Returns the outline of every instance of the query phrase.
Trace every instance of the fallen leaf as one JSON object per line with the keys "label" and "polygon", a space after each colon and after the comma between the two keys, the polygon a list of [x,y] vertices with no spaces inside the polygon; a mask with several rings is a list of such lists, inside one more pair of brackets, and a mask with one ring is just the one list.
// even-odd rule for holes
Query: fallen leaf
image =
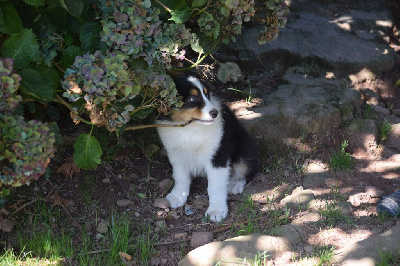
{"label": "fallen leaf", "polygon": [[52,203],[53,208],[55,206],[64,206],[68,204],[69,200],[65,199],[60,196],[59,196],[57,192],[54,193],[54,194],[50,196],[50,200]]}
{"label": "fallen leaf", "polygon": [[132,260],[132,256],[130,256],[130,255],[123,252],[119,252],[119,255],[124,258],[128,261],[131,261]]}
{"label": "fallen leaf", "polygon": [[56,173],[59,174],[63,174],[65,177],[72,178],[75,174],[80,172],[80,168],[74,163],[72,158],[71,158],[72,160],[68,160],[56,170]]}
{"label": "fallen leaf", "polygon": [[6,219],[0,217],[0,230],[5,231],[3,232],[8,232],[8,233],[12,231],[16,223],[16,222],[12,220]]}

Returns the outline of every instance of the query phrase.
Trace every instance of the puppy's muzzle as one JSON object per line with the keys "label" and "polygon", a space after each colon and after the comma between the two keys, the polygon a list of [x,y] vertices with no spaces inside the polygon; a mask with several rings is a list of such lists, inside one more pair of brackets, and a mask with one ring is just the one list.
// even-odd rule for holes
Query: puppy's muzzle
{"label": "puppy's muzzle", "polygon": [[218,115],[218,110],[214,108],[215,109],[212,109],[209,113],[212,118],[216,118]]}

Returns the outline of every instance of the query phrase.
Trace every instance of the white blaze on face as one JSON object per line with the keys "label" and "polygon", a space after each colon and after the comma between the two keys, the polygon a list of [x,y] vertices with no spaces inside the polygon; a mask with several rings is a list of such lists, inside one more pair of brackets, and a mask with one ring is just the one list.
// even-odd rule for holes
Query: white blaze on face
{"label": "white blaze on face", "polygon": [[205,104],[202,110],[202,116],[201,121],[197,121],[203,124],[210,124],[212,123],[214,119],[211,115],[210,113],[211,111],[216,109],[214,106],[206,96],[204,92],[204,88],[203,85],[197,78],[190,76],[188,79],[189,83],[190,82],[198,88],[201,94],[201,96]]}

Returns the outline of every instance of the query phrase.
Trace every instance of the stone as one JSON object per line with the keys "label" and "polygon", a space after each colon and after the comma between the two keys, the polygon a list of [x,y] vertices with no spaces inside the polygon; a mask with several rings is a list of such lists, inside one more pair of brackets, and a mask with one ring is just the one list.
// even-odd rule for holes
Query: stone
{"label": "stone", "polygon": [[235,238],[210,243],[195,249],[190,252],[177,264],[183,266],[199,265],[206,266],[216,265],[216,263],[221,263],[225,265],[229,263],[243,263],[244,257],[248,263],[254,262],[255,256],[267,251],[268,259],[275,259],[286,252],[291,250],[291,246],[288,241],[281,237],[277,237],[259,234],[254,234],[252,235],[235,237]]}
{"label": "stone", "polygon": [[271,230],[272,235],[275,236],[279,236],[283,238],[288,241],[293,246],[294,246],[303,240],[305,234],[304,231],[300,225],[296,224],[286,224],[288,225],[283,225],[275,228]]}
{"label": "stone", "polygon": [[303,209],[305,208],[309,208],[310,206],[311,201],[314,199],[314,195],[312,191],[310,190],[304,190],[300,187],[301,189],[294,190],[291,195],[288,196],[281,200],[280,204],[286,208],[292,209],[296,209],[296,211],[299,207]]}
{"label": "stone", "polygon": [[314,251],[314,247],[311,245],[308,245],[304,246],[304,249],[306,253],[310,254]]}
{"label": "stone", "polygon": [[190,243],[192,248],[196,248],[204,245],[213,241],[214,237],[214,235],[210,232],[194,232],[191,238],[191,243]]}
{"label": "stone", "polygon": [[394,115],[399,116],[400,116],[400,109],[393,109],[392,112]]}
{"label": "stone", "polygon": [[377,188],[373,186],[366,186],[365,189],[366,194],[367,194],[371,197],[377,198],[382,196],[384,192],[378,188]]}
{"label": "stone", "polygon": [[379,105],[370,105],[373,110],[378,114],[385,115],[390,115],[390,110]]}
{"label": "stone", "polygon": [[352,119],[355,113],[359,113],[362,102],[360,93],[341,80],[315,79],[312,78],[308,79],[303,75],[292,73],[291,82],[293,83],[279,86],[277,90],[265,96],[260,106],[253,107],[251,113],[245,114],[238,117],[261,142],[265,142],[265,146],[275,148],[277,152],[287,152],[288,140],[301,140],[304,136],[311,135],[320,136],[324,144],[331,146],[337,142],[337,131],[343,123]]}
{"label": "stone", "polygon": [[101,234],[104,234],[108,232],[108,222],[106,221],[100,221],[97,226],[97,232]]}
{"label": "stone", "polygon": [[329,172],[327,165],[317,162],[319,163],[312,162],[307,166],[307,170],[305,176],[304,174],[303,183],[304,188],[309,188],[319,186],[325,186],[327,181],[333,179],[333,175]]}
{"label": "stone", "polygon": [[133,206],[134,204],[133,202],[127,199],[120,199],[122,200],[117,200],[117,205],[118,207],[122,207]]}
{"label": "stone", "polygon": [[185,232],[181,233],[178,233],[174,234],[174,239],[181,239],[186,237],[187,235],[187,233]]}
{"label": "stone", "polygon": [[388,147],[393,148],[398,151],[400,151],[400,124],[394,124],[392,125],[391,126],[391,130],[389,134],[384,142],[385,147]]}
{"label": "stone", "polygon": [[96,241],[98,241],[106,237],[102,234],[101,233],[97,233],[95,236]]}
{"label": "stone", "polygon": [[380,235],[370,237],[366,239],[349,245],[339,250],[335,251],[333,258],[330,262],[336,265],[346,265],[348,266],[355,265],[372,266],[377,265],[381,258],[382,258],[380,253],[384,251],[391,252],[398,252],[400,245],[400,225],[397,225]]}
{"label": "stone", "polygon": [[153,206],[157,208],[165,209],[170,207],[170,205],[169,201],[165,198],[158,198],[156,199],[155,200]]}
{"label": "stone", "polygon": [[[252,26],[243,30],[243,42],[230,45],[231,54],[236,54],[242,62],[249,66],[262,62],[263,66],[267,71],[281,69],[304,61],[308,58],[316,58],[332,66],[331,70],[338,78],[352,74],[358,78],[356,82],[372,78],[393,68],[396,56],[393,50],[382,41],[385,32],[389,33],[392,23],[390,12],[382,1],[376,1],[376,6],[368,10],[344,10],[338,13],[334,6],[324,2],[319,5],[314,1],[302,1],[303,3],[290,6],[291,12],[288,16],[286,27],[280,30],[278,39],[263,45],[258,45],[259,28]],[[370,75],[358,74],[363,70]],[[334,17],[326,14],[335,13]],[[311,13],[309,7],[313,6]],[[364,31],[367,27],[368,32]],[[244,57],[243,54],[249,55]]]}
{"label": "stone", "polygon": [[102,183],[106,184],[110,184],[111,183],[110,178],[104,178],[102,181]]}
{"label": "stone", "polygon": [[344,138],[348,141],[348,145],[346,151],[358,156],[362,156],[366,155],[373,154],[376,149],[378,145],[378,129],[375,120],[358,118],[356,118],[343,127]]}
{"label": "stone", "polygon": [[320,216],[319,212],[314,211],[312,212],[308,212],[301,216],[297,218],[295,218],[292,222],[292,224],[299,224],[299,225],[303,224],[314,223],[320,220],[321,216]]}
{"label": "stone", "polygon": [[195,208],[199,209],[203,209],[208,206],[209,202],[208,204],[208,199],[205,197],[196,197],[195,201],[194,199],[194,204]]}
{"label": "stone", "polygon": [[369,203],[370,199],[370,195],[366,193],[355,193],[357,194],[350,195],[349,197],[349,201],[353,207],[358,207],[363,203]]}

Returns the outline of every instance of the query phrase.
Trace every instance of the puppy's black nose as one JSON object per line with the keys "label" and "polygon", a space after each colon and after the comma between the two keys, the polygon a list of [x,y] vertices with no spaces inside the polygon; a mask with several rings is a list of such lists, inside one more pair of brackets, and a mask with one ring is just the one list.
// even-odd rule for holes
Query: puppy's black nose
{"label": "puppy's black nose", "polygon": [[210,114],[212,118],[216,118],[218,115],[218,110],[214,109],[213,109],[208,113]]}

